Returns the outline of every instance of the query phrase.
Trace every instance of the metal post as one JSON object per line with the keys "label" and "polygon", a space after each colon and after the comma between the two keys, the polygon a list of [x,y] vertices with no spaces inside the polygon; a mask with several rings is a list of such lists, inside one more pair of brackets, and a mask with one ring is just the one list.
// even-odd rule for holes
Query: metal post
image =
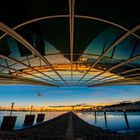
{"label": "metal post", "polygon": [[31,106],[30,116],[32,113],[33,106]]}
{"label": "metal post", "polygon": [[129,127],[129,122],[128,122],[126,110],[125,109],[123,110],[124,114],[125,120],[127,127],[128,129]]}
{"label": "metal post", "polygon": [[12,102],[11,106],[10,117],[12,114],[14,104],[14,102]]}
{"label": "metal post", "polygon": [[74,113],[74,106],[72,106],[72,110]]}
{"label": "metal post", "polygon": [[41,109],[41,115],[43,111],[43,106]]}
{"label": "metal post", "polygon": [[94,111],[95,119],[95,125],[97,121],[96,110],[96,108]]}
{"label": "metal post", "polygon": [[37,115],[36,121],[37,123],[45,121],[44,120],[45,116],[44,112],[42,115],[43,110],[43,106],[41,109],[41,113]]}
{"label": "metal post", "polygon": [[107,119],[106,114],[106,110],[104,110],[104,114],[105,122],[106,128],[107,126]]}

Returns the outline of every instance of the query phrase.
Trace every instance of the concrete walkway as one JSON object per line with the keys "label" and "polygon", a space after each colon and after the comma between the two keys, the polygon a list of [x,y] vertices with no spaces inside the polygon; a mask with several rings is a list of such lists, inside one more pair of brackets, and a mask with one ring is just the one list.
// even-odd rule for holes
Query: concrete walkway
{"label": "concrete walkway", "polygon": [[72,116],[71,112],[70,114],[69,123],[65,136],[65,139],[68,140],[74,140],[73,129]]}

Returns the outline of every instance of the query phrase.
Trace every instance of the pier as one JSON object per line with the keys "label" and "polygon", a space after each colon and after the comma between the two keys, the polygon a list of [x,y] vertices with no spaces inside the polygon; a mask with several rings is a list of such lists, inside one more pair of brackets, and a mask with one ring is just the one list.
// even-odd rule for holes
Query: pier
{"label": "pier", "polygon": [[125,135],[120,135],[116,133],[113,133],[109,131],[107,131],[89,124],[80,118],[72,112],[68,112],[68,113],[62,115],[50,120],[40,124],[33,126],[29,128],[18,130],[8,131],[8,133],[1,132],[0,135],[0,139],[3,140],[9,140],[5,138],[7,137],[8,139],[9,137],[13,140],[22,140],[26,139],[31,140],[47,139],[62,140],[97,140],[101,139],[110,140],[120,140],[124,139],[131,140],[132,136],[135,137],[139,137],[140,139],[140,135],[139,134],[135,135],[131,135],[133,134],[127,136]]}
{"label": "pier", "polygon": [[14,101],[11,105],[10,115],[8,116],[3,116],[3,120],[1,126],[1,130],[10,130],[14,128],[16,122],[17,116],[12,116],[13,109],[14,105]]}
{"label": "pier", "polygon": [[24,124],[25,126],[29,126],[33,125],[35,117],[36,116],[32,114],[33,106],[31,106],[30,114],[27,114],[25,117]]}
{"label": "pier", "polygon": [[42,106],[40,114],[37,115],[36,123],[37,122],[43,122],[45,117],[45,114],[41,112],[43,112],[43,108]]}

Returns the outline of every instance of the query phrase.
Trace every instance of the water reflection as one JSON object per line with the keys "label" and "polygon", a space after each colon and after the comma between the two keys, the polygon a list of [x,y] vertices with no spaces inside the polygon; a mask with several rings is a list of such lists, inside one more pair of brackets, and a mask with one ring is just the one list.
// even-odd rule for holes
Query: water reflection
{"label": "water reflection", "polygon": [[[109,129],[113,131],[120,131],[128,129],[124,115],[124,112],[77,112],[76,114],[81,118],[87,122],[98,127],[100,127],[104,129]],[[129,129],[132,130],[140,130],[140,112],[127,112],[127,117],[129,124]],[[25,114],[29,114],[29,112],[13,112],[13,115],[17,116],[17,119],[16,124],[14,129],[20,129],[24,127],[23,122],[24,122]],[[45,112],[45,121],[49,120],[62,114],[67,113],[65,112]],[[0,111],[0,125],[1,125],[3,117],[3,116],[8,115],[10,114],[8,113],[10,112]],[[37,116],[38,112],[33,112],[34,115],[35,113],[37,118]],[[36,122],[33,123],[36,124]],[[36,118],[35,119],[36,121]]]}
{"label": "water reflection", "polygon": [[[82,113],[84,112],[79,113],[81,112],[77,113],[78,116],[83,119],[87,122],[98,127],[100,127],[104,129],[109,129],[113,131],[117,131],[124,130],[128,129],[128,124],[127,124],[124,116],[124,112],[106,112],[106,118],[104,112],[96,112],[96,116],[95,113],[95,112],[86,112]],[[127,112],[127,117],[129,124],[129,129],[134,130],[140,130],[140,112]]]}
{"label": "water reflection", "polygon": [[[25,117],[26,114],[30,114],[30,112],[13,112],[12,114],[13,116],[17,116],[17,119],[14,129],[20,129],[25,127],[23,124]],[[62,114],[67,113],[65,112],[45,112],[45,117],[44,121],[46,121],[56,117]],[[5,116],[9,115],[9,111],[4,112],[6,111],[0,111],[0,125],[1,125],[3,117],[4,116]],[[41,112],[34,112],[31,114],[36,114],[36,116],[37,118],[37,114]],[[34,123],[35,124],[36,124],[35,120]],[[36,121],[36,117],[35,119]]]}

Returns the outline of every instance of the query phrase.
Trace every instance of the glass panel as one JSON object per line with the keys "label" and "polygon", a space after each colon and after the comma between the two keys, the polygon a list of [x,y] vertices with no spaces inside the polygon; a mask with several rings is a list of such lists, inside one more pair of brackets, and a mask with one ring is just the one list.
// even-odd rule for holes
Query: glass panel
{"label": "glass panel", "polygon": [[63,17],[65,18],[57,18],[45,19],[41,21],[41,20],[37,22],[33,23],[31,23],[28,25],[26,25],[17,30],[17,32],[21,34],[31,45],[43,55],[47,54],[58,53],[70,52],[69,39],[69,20],[68,16],[67,18]]}
{"label": "glass panel", "polygon": [[116,59],[122,60],[121,59],[123,60],[128,59],[131,57],[131,56],[133,49],[135,46],[137,39],[133,36],[132,35],[128,37],[124,40],[118,45],[116,46],[113,58]]}
{"label": "glass panel", "polygon": [[137,41],[136,43],[136,47],[133,54],[133,57],[139,55],[140,55],[140,41]]}
{"label": "glass panel", "polygon": [[[121,37],[121,35],[125,32],[123,30],[115,27],[112,27],[108,28],[108,29],[104,31],[105,41],[104,48],[103,52],[104,51],[108,48],[111,47],[112,44],[120,37]],[[114,50],[112,49],[104,56],[112,57],[113,53]]]}

